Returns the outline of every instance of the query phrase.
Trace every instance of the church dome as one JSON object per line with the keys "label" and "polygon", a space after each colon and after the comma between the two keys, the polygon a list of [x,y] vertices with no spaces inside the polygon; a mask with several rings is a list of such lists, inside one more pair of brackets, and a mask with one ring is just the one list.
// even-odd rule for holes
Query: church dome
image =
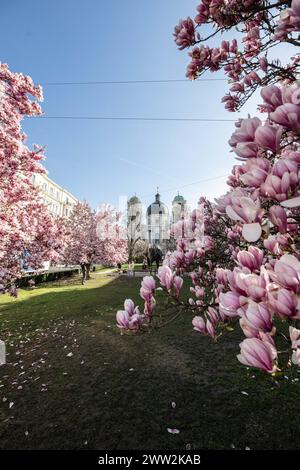
{"label": "church dome", "polygon": [[131,197],[128,201],[128,205],[140,204],[141,202],[139,198],[135,195]]}
{"label": "church dome", "polygon": [[147,216],[149,216],[159,214],[164,215],[168,215],[169,211],[168,212],[168,208],[160,199],[160,195],[158,192],[155,196],[155,201],[148,207],[147,212]]}
{"label": "church dome", "polygon": [[178,195],[175,196],[172,203],[174,204],[175,203],[184,203],[185,201],[184,197],[178,194]]}

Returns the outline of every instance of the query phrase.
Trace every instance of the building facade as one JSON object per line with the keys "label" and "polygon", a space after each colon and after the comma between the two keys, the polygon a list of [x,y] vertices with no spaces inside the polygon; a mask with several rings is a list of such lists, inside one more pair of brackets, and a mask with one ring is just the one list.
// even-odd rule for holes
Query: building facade
{"label": "building facade", "polygon": [[77,203],[78,199],[70,193],[70,192],[63,188],[48,177],[47,175],[37,173],[33,175],[32,180],[33,184],[41,190],[43,200],[52,214],[58,216],[69,216],[73,208]]}
{"label": "building facade", "polygon": [[155,200],[147,209],[147,240],[150,246],[158,246],[163,248],[166,244],[170,237],[170,221],[169,210],[166,204],[161,201],[160,195],[158,192],[155,196]]}
{"label": "building facade", "polygon": [[162,249],[163,252],[167,251],[171,236],[171,226],[183,218],[186,210],[186,202],[183,196],[179,195],[179,194],[173,199],[171,211],[170,212],[168,207],[161,199],[159,192],[157,191],[154,202],[153,201],[144,212],[142,203],[138,197],[134,196],[130,198],[127,204],[127,222],[129,243],[139,239],[146,241],[151,246],[157,246]]}

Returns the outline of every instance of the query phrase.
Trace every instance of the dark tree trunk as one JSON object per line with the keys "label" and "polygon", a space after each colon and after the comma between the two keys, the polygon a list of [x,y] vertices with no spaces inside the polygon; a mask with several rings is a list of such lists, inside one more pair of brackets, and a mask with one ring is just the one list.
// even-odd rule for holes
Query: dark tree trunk
{"label": "dark tree trunk", "polygon": [[87,266],[86,264],[82,264],[81,266],[82,274],[82,285],[84,284],[87,279]]}
{"label": "dark tree trunk", "polygon": [[86,279],[88,280],[90,279],[90,275],[91,263],[88,263],[86,266]]}

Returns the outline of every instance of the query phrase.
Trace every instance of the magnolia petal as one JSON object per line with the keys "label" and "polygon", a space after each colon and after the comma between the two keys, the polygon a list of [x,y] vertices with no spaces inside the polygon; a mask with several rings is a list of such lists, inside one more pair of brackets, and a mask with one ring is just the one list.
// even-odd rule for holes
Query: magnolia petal
{"label": "magnolia petal", "polygon": [[242,234],[246,241],[250,242],[254,242],[256,241],[260,238],[262,231],[261,225],[258,223],[253,223],[249,224],[245,224],[243,225]]}
{"label": "magnolia petal", "polygon": [[231,206],[226,206],[226,213],[230,219],[231,218],[232,220],[236,220],[243,221],[243,219],[235,212]]}
{"label": "magnolia petal", "polygon": [[300,205],[300,197],[295,197],[281,202],[280,205],[284,207],[289,208],[299,207]]}
{"label": "magnolia petal", "polygon": [[294,256],[289,254],[285,254],[281,256],[280,261],[281,261],[288,265],[297,270],[300,270],[300,263],[298,259]]}
{"label": "magnolia petal", "polygon": [[241,207],[242,207],[249,221],[254,221],[257,213],[257,206],[253,200],[248,197],[241,197],[240,200]]}
{"label": "magnolia petal", "polygon": [[173,428],[167,428],[167,431],[172,434],[178,434],[181,432],[177,429]]}

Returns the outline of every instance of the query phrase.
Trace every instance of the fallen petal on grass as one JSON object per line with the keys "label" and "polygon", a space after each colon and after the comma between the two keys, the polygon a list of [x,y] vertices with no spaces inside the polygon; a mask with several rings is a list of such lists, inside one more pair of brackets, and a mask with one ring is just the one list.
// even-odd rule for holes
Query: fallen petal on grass
{"label": "fallen petal on grass", "polygon": [[180,432],[178,429],[174,428],[167,428],[167,431],[171,434],[179,434]]}

